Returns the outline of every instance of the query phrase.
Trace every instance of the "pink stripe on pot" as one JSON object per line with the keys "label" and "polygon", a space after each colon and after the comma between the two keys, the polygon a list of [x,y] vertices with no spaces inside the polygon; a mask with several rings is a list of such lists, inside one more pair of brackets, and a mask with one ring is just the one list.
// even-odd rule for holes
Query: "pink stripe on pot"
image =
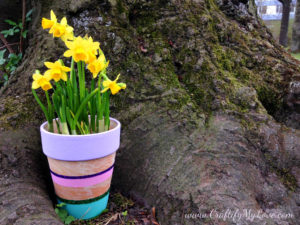
{"label": "pink stripe on pot", "polygon": [[112,176],[113,170],[113,168],[110,169],[110,170],[103,174],[96,176],[87,178],[77,179],[68,179],[59,177],[51,173],[52,178],[53,182],[54,182],[62,186],[71,187],[86,187],[90,186],[103,182]]}
{"label": "pink stripe on pot", "polygon": [[99,158],[104,157],[113,153],[116,152],[119,147],[120,143],[120,133],[121,125],[119,121],[110,117],[110,122],[111,126],[110,130],[104,132],[92,134],[84,135],[66,135],[48,132],[46,128],[47,122],[44,123],[40,126],[42,146],[44,154],[51,158],[59,160],[68,161],[79,161],[90,160]]}

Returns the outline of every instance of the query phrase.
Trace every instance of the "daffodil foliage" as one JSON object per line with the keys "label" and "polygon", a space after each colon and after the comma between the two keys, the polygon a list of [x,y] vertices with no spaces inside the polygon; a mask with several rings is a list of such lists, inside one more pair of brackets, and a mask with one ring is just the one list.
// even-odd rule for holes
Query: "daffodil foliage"
{"label": "daffodil foliage", "polygon": [[[49,34],[52,34],[54,38],[60,38],[65,44],[67,49],[64,53],[64,57],[71,58],[71,63],[70,67],[66,66],[62,59],[52,62],[44,62],[46,69],[43,74],[37,69],[33,75],[32,91],[35,98],[43,111],[48,122],[48,130],[54,133],[53,124],[56,122],[57,132],[63,134],[85,134],[102,132],[109,129],[109,102],[110,94],[115,95],[121,90],[126,88],[126,83],[117,83],[120,73],[114,81],[109,79],[106,73],[106,69],[109,63],[100,47],[100,43],[87,36],[81,37],[75,37],[73,33],[73,27],[68,25],[66,17],[64,17],[58,22],[57,17],[51,9],[50,15],[50,19],[42,18],[42,27],[49,30]],[[35,90],[41,88],[45,93],[47,101],[46,107],[39,98]],[[90,87],[86,87],[86,74],[91,75],[92,79]]]}

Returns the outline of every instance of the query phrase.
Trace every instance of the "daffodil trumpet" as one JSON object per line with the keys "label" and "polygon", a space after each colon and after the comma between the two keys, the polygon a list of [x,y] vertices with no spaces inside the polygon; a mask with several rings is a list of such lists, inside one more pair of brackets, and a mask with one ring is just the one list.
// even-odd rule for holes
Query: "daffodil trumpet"
{"label": "daffodil trumpet", "polygon": [[[98,133],[108,130],[110,126],[110,121],[109,116],[110,94],[115,95],[121,90],[126,88],[126,84],[117,82],[120,76],[119,74],[115,80],[109,79],[106,72],[109,63],[100,47],[100,43],[93,40],[93,38],[88,36],[80,37],[75,37],[73,33],[73,29],[67,22],[66,16],[59,21],[51,9],[50,19],[42,18],[42,25],[43,29],[49,29],[49,33],[55,38],[58,38],[65,43],[67,49],[63,55],[68,58],[71,57],[71,63],[69,68],[62,59],[52,62],[48,61],[44,63],[46,69],[43,75],[37,70],[33,75],[32,92],[38,104],[44,113],[48,123],[48,131],[68,135]],[[47,107],[43,104],[35,90],[39,88],[43,89],[46,97]],[[57,130],[53,129],[54,120],[56,124]],[[87,80],[91,80],[89,86]],[[89,75],[91,79],[86,79]]]}

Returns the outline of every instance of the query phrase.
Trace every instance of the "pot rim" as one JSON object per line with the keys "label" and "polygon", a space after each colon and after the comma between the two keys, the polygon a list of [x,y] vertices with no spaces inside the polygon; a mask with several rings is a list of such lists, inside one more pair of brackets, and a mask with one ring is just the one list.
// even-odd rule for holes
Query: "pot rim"
{"label": "pot rim", "polygon": [[[107,131],[102,132],[98,133],[88,134],[79,135],[79,134],[74,135],[70,134],[69,135],[65,134],[61,134],[50,132],[45,129],[45,125],[48,124],[48,121],[44,122],[40,127],[40,131],[46,133],[48,135],[50,135],[62,137],[68,137],[72,138],[77,137],[87,137],[99,135],[113,132],[118,129],[120,129],[121,124],[117,119],[110,117],[110,121],[114,121],[117,125],[114,128]],[[55,118],[56,121],[59,118]]]}

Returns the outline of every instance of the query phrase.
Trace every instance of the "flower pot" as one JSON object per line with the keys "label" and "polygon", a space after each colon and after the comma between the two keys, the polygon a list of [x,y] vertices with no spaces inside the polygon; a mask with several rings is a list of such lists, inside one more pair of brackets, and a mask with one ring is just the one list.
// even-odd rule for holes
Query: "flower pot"
{"label": "flower pot", "polygon": [[47,131],[47,122],[43,123],[40,128],[41,134],[43,152],[47,156],[51,175],[56,195],[59,203],[63,202],[68,213],[78,219],[89,219],[98,216],[105,209],[107,205],[116,152],[119,147],[120,141],[120,135],[121,123],[115,119],[110,118],[110,130],[100,133],[85,135],[65,135],[53,133]]}

